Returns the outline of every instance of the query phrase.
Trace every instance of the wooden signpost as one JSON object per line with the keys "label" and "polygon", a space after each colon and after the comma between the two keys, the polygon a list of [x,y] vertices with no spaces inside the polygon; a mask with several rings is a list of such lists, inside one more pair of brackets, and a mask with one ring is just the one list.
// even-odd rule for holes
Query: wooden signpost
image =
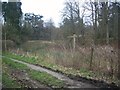
{"label": "wooden signpost", "polygon": [[78,35],[78,37],[74,32],[72,36],[68,36],[68,38],[72,38],[73,40],[73,53],[75,50],[76,42],[76,38],[79,37],[83,36],[82,35]]}

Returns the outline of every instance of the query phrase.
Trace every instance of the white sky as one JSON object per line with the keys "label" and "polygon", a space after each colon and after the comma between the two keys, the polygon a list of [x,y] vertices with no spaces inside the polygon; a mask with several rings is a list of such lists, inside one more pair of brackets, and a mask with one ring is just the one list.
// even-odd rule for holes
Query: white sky
{"label": "white sky", "polygon": [[66,0],[21,0],[22,4],[21,9],[22,7],[22,12],[25,13],[33,13],[43,15],[43,20],[46,21],[50,19],[52,19],[55,24],[55,26],[59,26],[59,24],[61,20],[61,12],[63,8],[64,2]]}
{"label": "white sky", "polygon": [[[45,22],[51,19],[52,19],[56,27],[57,26],[58,27],[60,22],[63,21],[60,19],[62,19],[61,17],[62,13],[61,13],[64,7],[64,2],[67,0],[19,0],[22,2],[22,6],[21,6],[23,14],[24,13],[31,13],[38,14],[43,16],[43,19]],[[17,1],[15,0],[9,0],[12,2]],[[86,0],[77,0],[82,2]],[[4,1],[9,1],[7,0],[1,0]]]}
{"label": "white sky", "polygon": [[[22,6],[21,6],[23,14],[24,13],[31,13],[38,14],[43,16],[43,19],[45,22],[51,19],[53,20],[55,26],[59,27],[59,23],[63,22],[62,21],[62,16],[61,18],[62,13],[61,13],[64,7],[64,2],[67,0],[19,0],[22,2]],[[88,0],[76,0],[82,2],[86,1],[90,1]],[[15,0],[9,0],[12,2],[17,1]],[[1,0],[4,1],[9,1],[8,0],[3,0]]]}
{"label": "white sky", "polygon": [[[23,14],[24,13],[30,13],[39,14],[43,16],[43,19],[45,22],[49,20],[50,19],[52,19],[55,24],[55,26],[59,26],[59,24],[62,20],[61,21],[61,16],[62,12],[61,14],[63,7],[64,9],[64,4],[65,0],[19,0],[22,2],[22,6],[21,6]],[[90,0],[79,0],[77,1],[84,2],[85,1],[86,2]],[[1,0],[4,1],[8,1],[6,0]],[[14,1],[16,0],[12,0],[10,1]],[[93,1],[95,0],[91,0]],[[102,0],[104,1],[106,0]],[[118,1],[120,0],[116,0]]]}

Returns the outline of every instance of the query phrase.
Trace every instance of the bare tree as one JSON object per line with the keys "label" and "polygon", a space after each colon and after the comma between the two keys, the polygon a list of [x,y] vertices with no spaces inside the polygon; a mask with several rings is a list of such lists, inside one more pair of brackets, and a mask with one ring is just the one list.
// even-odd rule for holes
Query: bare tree
{"label": "bare tree", "polygon": [[69,2],[66,2],[65,5],[66,5],[65,10],[65,14],[67,14],[67,18],[70,19],[71,26],[72,32],[73,34],[74,31],[73,30],[75,29],[74,18],[73,7],[74,9],[73,4],[70,0]]}
{"label": "bare tree", "polygon": [[105,32],[106,30],[106,44],[109,44],[109,36],[108,23],[108,2],[101,2],[102,8],[102,18],[103,28],[102,28]]}
{"label": "bare tree", "polygon": [[63,14],[63,18],[66,19],[67,18],[69,20],[70,26],[72,30],[71,29],[71,34],[75,33],[84,34],[83,27],[84,26],[83,21],[83,16],[84,16],[83,14],[81,19],[80,12],[80,6],[79,1],[74,0],[70,0],[65,2],[65,7],[63,11],[64,11]]}

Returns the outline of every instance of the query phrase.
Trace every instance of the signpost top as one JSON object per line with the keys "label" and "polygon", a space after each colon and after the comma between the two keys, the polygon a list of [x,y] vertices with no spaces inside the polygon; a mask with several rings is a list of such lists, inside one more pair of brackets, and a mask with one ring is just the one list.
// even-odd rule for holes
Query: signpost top
{"label": "signpost top", "polygon": [[75,44],[76,40],[77,37],[83,37],[81,36],[83,35],[79,35],[77,36],[74,32],[72,36],[68,36],[68,38],[72,38],[73,40],[73,53],[75,50],[75,46],[76,42]]}

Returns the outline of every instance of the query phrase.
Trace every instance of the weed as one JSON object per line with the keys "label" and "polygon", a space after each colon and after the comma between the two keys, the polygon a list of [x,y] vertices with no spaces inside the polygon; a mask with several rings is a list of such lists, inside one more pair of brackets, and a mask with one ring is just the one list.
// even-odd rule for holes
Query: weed
{"label": "weed", "polygon": [[32,78],[37,80],[44,84],[49,86],[56,87],[60,88],[64,86],[64,82],[48,74],[44,72],[40,72],[32,70],[29,72],[29,74],[31,77]]}
{"label": "weed", "polygon": [[18,84],[15,80],[5,73],[3,73],[2,76],[2,81],[3,87],[8,88],[20,88],[21,87],[20,84]]}

